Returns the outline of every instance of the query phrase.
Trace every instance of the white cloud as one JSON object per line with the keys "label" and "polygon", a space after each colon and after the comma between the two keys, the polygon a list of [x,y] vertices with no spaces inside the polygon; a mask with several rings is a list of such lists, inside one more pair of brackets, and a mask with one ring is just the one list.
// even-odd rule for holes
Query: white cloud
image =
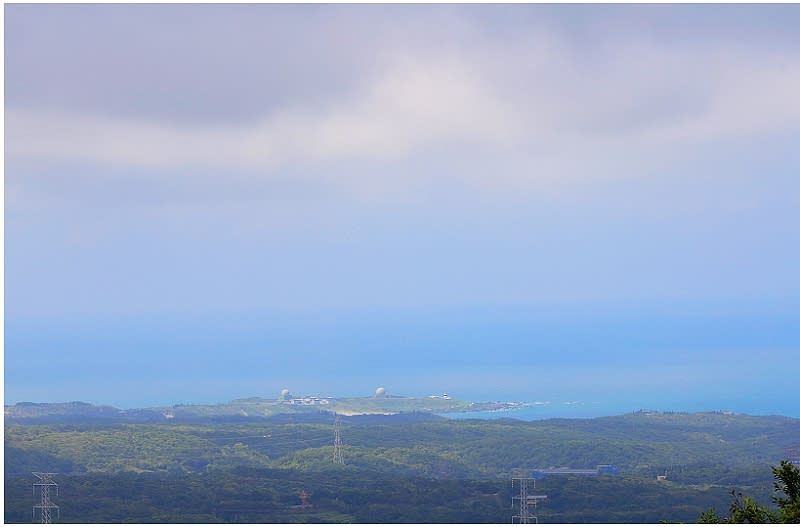
{"label": "white cloud", "polygon": [[404,156],[423,146],[450,142],[499,143],[514,125],[512,107],[497,98],[480,78],[457,62],[417,62],[400,60],[382,76],[368,83],[361,92],[320,113],[297,106],[277,112],[256,126],[178,126],[147,122],[125,121],[115,118],[33,110],[9,110],[6,115],[7,135],[6,152],[11,158],[68,159],[155,166],[206,164],[240,167],[270,168],[290,163],[311,163],[350,159],[393,159]]}
{"label": "white cloud", "polygon": [[630,40],[617,42],[590,58],[579,56],[555,36],[533,40],[500,43],[477,40],[472,49],[447,50],[437,55],[410,50],[385,56],[387,67],[363,81],[361,88],[322,109],[304,107],[300,101],[274,112],[256,124],[220,125],[180,125],[38,109],[8,108],[6,114],[6,155],[8,159],[71,160],[165,168],[194,165],[267,170],[294,165],[313,167],[340,161],[392,162],[444,148],[468,159],[476,147],[508,158],[535,159],[538,166],[557,176],[591,173],[598,163],[636,155],[657,159],[662,150],[740,136],[749,136],[800,125],[800,108],[795,95],[800,92],[800,61],[794,56],[765,56],[732,47],[722,54],[713,49],[661,45]]}

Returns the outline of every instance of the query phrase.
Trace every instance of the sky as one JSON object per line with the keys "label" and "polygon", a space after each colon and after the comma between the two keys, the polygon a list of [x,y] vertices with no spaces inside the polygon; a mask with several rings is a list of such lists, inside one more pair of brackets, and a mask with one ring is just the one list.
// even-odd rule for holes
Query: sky
{"label": "sky", "polygon": [[580,401],[610,413],[646,408],[736,411],[800,416],[800,389],[789,373],[800,363],[800,11],[798,5],[35,5],[5,5],[5,403],[79,400],[128,407],[276,396],[282,388],[311,395],[370,395],[378,385],[403,396],[444,392],[472,400]]}

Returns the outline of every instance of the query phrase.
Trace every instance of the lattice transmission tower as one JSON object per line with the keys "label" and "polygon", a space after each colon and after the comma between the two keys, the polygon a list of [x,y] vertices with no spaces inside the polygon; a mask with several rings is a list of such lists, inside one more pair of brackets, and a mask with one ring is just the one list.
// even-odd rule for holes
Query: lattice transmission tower
{"label": "lattice transmission tower", "polygon": [[40,512],[40,523],[44,524],[48,524],[52,523],[52,510],[55,509],[58,516],[60,517],[60,507],[50,501],[51,490],[54,486],[56,495],[58,495],[58,484],[53,481],[53,477],[57,473],[50,473],[34,472],[33,475],[39,478],[39,482],[33,484],[33,491],[35,496],[37,486],[40,489],[41,501],[39,505],[33,506],[33,520],[35,521],[37,508]]}
{"label": "lattice transmission tower", "polygon": [[519,496],[512,497],[512,506],[515,501],[519,501],[519,514],[512,516],[512,523],[528,524],[531,523],[538,523],[538,518],[531,514],[530,506],[532,505],[535,511],[538,501],[547,499],[547,495],[534,495],[528,494],[528,482],[533,480],[533,486],[535,490],[535,479],[524,477],[512,477],[512,489],[517,481],[520,489]]}
{"label": "lattice transmission tower", "polygon": [[334,442],[333,463],[343,465],[344,463],[342,449],[342,443],[341,439],[340,426],[341,420],[339,415],[335,413],[334,430]]}

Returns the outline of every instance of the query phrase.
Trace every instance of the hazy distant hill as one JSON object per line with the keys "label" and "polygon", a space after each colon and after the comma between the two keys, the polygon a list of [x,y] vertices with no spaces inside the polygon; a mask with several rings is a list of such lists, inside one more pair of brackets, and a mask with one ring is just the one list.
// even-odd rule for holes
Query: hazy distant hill
{"label": "hazy distant hill", "polygon": [[339,398],[298,397],[286,401],[253,397],[214,405],[181,405],[125,410],[107,406],[97,406],[82,402],[56,403],[36,403],[24,402],[11,406],[5,406],[5,417],[7,422],[59,422],[63,423],[89,420],[112,422],[223,421],[242,421],[259,420],[281,415],[329,414],[335,412],[345,415],[385,415],[403,413],[440,413],[474,411],[505,407],[513,403],[474,403],[450,398],[434,397],[406,397],[388,396],[384,397]]}

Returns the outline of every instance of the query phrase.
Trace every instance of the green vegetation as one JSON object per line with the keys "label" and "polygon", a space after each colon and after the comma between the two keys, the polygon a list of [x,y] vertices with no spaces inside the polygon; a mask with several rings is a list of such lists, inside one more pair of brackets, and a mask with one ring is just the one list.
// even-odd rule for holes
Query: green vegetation
{"label": "green vegetation", "polygon": [[5,407],[6,420],[28,422],[35,420],[46,422],[63,422],[68,419],[84,422],[88,420],[119,422],[144,422],[228,420],[255,420],[280,415],[305,415],[336,412],[345,415],[409,413],[413,412],[442,413],[487,410],[511,407],[519,403],[475,403],[451,398],[431,397],[407,397],[388,396],[384,397],[330,398],[323,400],[316,398],[297,399],[293,402],[255,397],[235,400],[227,403],[208,405],[188,405],[180,404],[168,407],[159,407],[123,410],[108,406],[97,406],[81,402],[59,403],[31,403],[27,402]]}
{"label": "green vegetation", "polygon": [[[784,447],[800,438],[800,420],[780,417],[760,417],[711,414],[674,415],[656,414],[631,414],[623,416],[583,420],[552,419],[538,422],[422,419],[399,417],[345,418],[342,431],[348,451],[348,463],[367,468],[385,462],[414,474],[433,477],[506,477],[519,467],[577,466],[592,467],[603,462],[617,466],[627,473],[651,477],[668,469],[668,480],[691,484],[741,484],[753,466],[770,466],[782,457]],[[302,422],[262,421],[250,423],[68,424],[29,425],[9,424],[5,429],[6,477],[41,469],[41,456],[51,456],[64,472],[174,471],[195,472],[235,466],[319,470],[327,467],[332,434],[332,420],[328,414]]]}
{"label": "green vegetation", "polygon": [[[550,499],[540,505],[538,516],[547,523],[695,521],[710,506],[722,511],[730,501],[729,490],[734,486],[757,503],[769,500],[772,476],[769,468],[800,435],[800,420],[781,417],[754,417],[713,413],[693,414],[640,413],[586,420],[554,419],[535,422],[508,420],[449,420],[420,414],[344,417],[342,427],[346,466],[332,465],[332,415],[316,412],[236,422],[170,420],[153,423],[119,423],[66,417],[60,422],[28,424],[12,419],[5,427],[6,522],[30,522],[32,471],[58,471],[63,520],[71,522],[384,522],[507,523],[512,513],[510,477],[537,467],[561,466],[588,467],[608,463],[620,468],[620,475],[591,478],[550,476],[536,484]],[[309,492],[311,505],[301,506],[300,492]],[[666,471],[666,481],[655,480]]]}
{"label": "green vegetation", "polygon": [[773,467],[772,471],[775,479],[774,488],[777,494],[771,498],[778,508],[774,511],[765,506],[760,504],[753,498],[731,489],[732,502],[729,509],[731,514],[726,518],[719,517],[713,508],[706,511],[700,516],[698,523],[731,523],[735,524],[752,523],[800,523],[800,468],[785,460],[777,467]]}
{"label": "green vegetation", "polygon": [[[159,522],[203,523],[208,522],[280,523],[331,522],[384,523],[508,523],[513,512],[511,505],[512,490],[507,479],[471,480],[449,480],[395,476],[345,467],[323,472],[242,468],[176,476],[149,474],[93,474],[59,477],[60,492],[57,502],[62,508],[62,521],[70,523]],[[727,497],[727,489],[717,488],[700,491],[690,488],[660,485],[654,480],[623,477],[559,478],[543,481],[540,489],[551,497],[536,510],[540,519],[549,523],[614,522],[655,522],[663,518],[676,518],[687,522],[696,518],[709,503],[723,505]],[[6,522],[31,522],[31,477],[5,481]],[[307,492],[309,505],[303,509],[300,495]]]}

